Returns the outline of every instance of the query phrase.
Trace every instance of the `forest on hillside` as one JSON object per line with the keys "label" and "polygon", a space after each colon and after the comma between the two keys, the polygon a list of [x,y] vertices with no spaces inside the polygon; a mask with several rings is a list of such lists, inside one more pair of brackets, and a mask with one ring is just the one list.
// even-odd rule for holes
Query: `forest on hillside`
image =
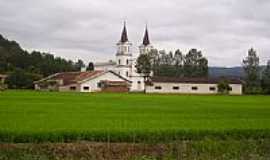
{"label": "forest on hillside", "polygon": [[79,71],[84,65],[83,61],[79,59],[76,63],[70,60],[63,59],[65,58],[56,57],[52,54],[38,51],[29,52],[25,50],[15,41],[11,41],[5,38],[0,34],[0,74],[8,74],[9,76],[6,83],[8,84],[9,88],[33,88],[33,81],[38,80],[43,77],[59,72],[74,71]]}

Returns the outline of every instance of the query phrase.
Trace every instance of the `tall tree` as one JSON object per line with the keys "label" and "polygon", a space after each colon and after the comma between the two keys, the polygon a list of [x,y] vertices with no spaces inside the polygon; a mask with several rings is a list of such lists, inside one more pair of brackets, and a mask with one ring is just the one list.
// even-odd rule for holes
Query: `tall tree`
{"label": "tall tree", "polygon": [[83,67],[84,69],[85,65],[84,62],[80,59],[75,63],[75,70],[80,71]]}
{"label": "tall tree", "polygon": [[259,58],[257,55],[256,51],[252,48],[248,51],[248,55],[243,61],[243,68],[245,72],[245,78],[246,82],[245,91],[248,93],[257,93],[261,91],[260,82],[260,73]]}
{"label": "tall tree", "polygon": [[174,57],[174,62],[176,73],[175,73],[176,75],[174,76],[179,77],[183,76],[183,71],[184,57],[182,53],[178,48],[175,52]]}
{"label": "tall tree", "polygon": [[184,64],[184,76],[189,77],[204,77],[208,76],[208,60],[204,57],[203,56],[201,52],[196,49],[191,49],[185,57]]}
{"label": "tall tree", "polygon": [[140,54],[140,55],[137,59],[136,64],[135,68],[136,67],[138,73],[142,74],[144,76],[145,80],[150,76],[152,68],[150,67],[152,67],[151,64],[151,58],[149,54]]}
{"label": "tall tree", "polygon": [[85,69],[88,71],[94,71],[94,63],[93,62],[89,62],[88,67]]}
{"label": "tall tree", "polygon": [[158,74],[159,70],[160,60],[158,59],[160,59],[159,55],[159,51],[155,49],[153,49],[149,52],[148,53],[149,58],[150,56],[151,69],[154,75]]}
{"label": "tall tree", "polygon": [[262,77],[262,88],[265,93],[270,94],[270,59],[267,64],[266,68],[263,72]]}

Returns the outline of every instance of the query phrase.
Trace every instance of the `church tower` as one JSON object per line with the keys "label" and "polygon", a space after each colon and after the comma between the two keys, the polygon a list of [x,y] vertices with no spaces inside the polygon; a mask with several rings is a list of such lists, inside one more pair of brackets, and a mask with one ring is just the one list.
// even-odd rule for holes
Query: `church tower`
{"label": "church tower", "polygon": [[144,36],[143,39],[143,43],[139,46],[140,54],[145,54],[149,52],[153,49],[155,48],[151,45],[149,37],[148,28],[146,25]]}
{"label": "church tower", "polygon": [[116,68],[116,72],[120,75],[126,78],[128,78],[131,76],[132,58],[132,53],[131,46],[132,48],[132,43],[129,42],[128,37],[126,25],[125,21],[124,23],[124,26],[122,32],[120,41],[117,44],[116,62],[117,64]]}

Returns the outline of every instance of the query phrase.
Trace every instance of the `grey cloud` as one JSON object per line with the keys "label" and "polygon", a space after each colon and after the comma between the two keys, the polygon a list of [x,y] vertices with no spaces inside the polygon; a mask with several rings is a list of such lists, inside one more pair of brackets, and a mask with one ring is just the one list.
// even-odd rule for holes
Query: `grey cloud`
{"label": "grey cloud", "polygon": [[181,0],[170,0],[166,1],[156,0],[139,0],[135,1],[117,0],[113,1],[109,0],[79,0],[75,1],[67,0],[48,1],[40,0],[0,0],[0,33],[11,39],[19,41],[23,47],[32,50],[34,49],[51,52],[58,56],[74,59],[81,58],[86,61],[94,60],[99,61],[113,59],[115,52],[115,44],[119,39],[123,21],[127,19],[128,25],[129,38],[134,45],[135,55],[138,52],[137,47],[141,42],[145,25],[147,21],[149,27],[151,40],[158,49],[163,49],[172,50],[179,48],[185,53],[191,48],[195,47],[203,51],[205,55],[209,58],[210,65],[229,66],[240,65],[243,58],[250,47],[256,48],[261,58],[261,62],[264,63],[270,58],[270,32],[268,28],[270,25],[270,15],[268,14],[270,7],[270,1],[266,0],[194,0],[187,1]]}

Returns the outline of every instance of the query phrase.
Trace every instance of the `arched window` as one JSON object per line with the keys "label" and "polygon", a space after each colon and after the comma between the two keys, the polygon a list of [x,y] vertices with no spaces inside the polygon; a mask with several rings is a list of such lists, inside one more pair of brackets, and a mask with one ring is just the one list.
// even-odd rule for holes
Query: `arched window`
{"label": "arched window", "polygon": [[129,60],[127,58],[126,63],[126,65],[129,65]]}
{"label": "arched window", "polygon": [[120,66],[121,64],[121,60],[119,58],[118,63]]}
{"label": "arched window", "polygon": [[129,75],[128,70],[126,73],[126,77],[130,76]]}

